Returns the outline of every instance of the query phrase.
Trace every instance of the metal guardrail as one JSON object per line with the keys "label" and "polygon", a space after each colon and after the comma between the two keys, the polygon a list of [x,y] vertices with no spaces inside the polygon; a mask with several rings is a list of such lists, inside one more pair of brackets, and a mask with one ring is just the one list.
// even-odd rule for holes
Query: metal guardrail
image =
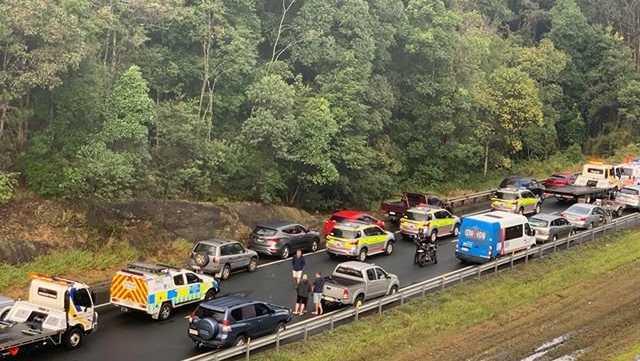
{"label": "metal guardrail", "polygon": [[491,196],[497,190],[493,189],[489,190],[455,197],[445,198],[445,202],[450,204],[450,206],[455,207],[459,207],[464,205],[473,204],[477,203],[482,200],[488,200]]}
{"label": "metal guardrail", "polygon": [[466,267],[428,280],[404,287],[398,293],[368,302],[358,309],[351,307],[347,309],[333,312],[294,324],[285,330],[272,335],[249,341],[245,346],[240,346],[217,352],[213,351],[192,357],[182,361],[221,361],[244,355],[248,361],[252,351],[266,347],[274,347],[278,351],[283,340],[299,337],[307,341],[310,331],[326,328],[333,330],[337,322],[352,319],[357,321],[362,313],[376,310],[380,315],[383,311],[383,307],[395,303],[404,304],[407,299],[417,296],[424,296],[427,292],[443,289],[450,285],[462,282],[466,279],[480,276],[484,273],[491,272],[497,273],[500,267],[507,265],[512,269],[516,261],[528,262],[529,258],[536,256],[542,256],[546,253],[555,252],[563,247],[567,249],[572,245],[583,243],[604,236],[608,232],[614,232],[640,225],[640,212],[620,218],[600,227],[578,233],[570,237],[543,244],[524,251],[507,255],[485,264]]}

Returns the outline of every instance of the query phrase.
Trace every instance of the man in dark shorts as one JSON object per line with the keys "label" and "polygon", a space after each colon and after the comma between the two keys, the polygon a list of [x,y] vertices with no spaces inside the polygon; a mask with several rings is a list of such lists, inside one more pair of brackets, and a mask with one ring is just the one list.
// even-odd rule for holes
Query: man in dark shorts
{"label": "man in dark shorts", "polygon": [[311,285],[306,274],[303,274],[300,281],[297,286],[296,289],[297,298],[296,301],[295,309],[293,313],[295,315],[304,315],[306,307],[308,301],[308,297],[311,290]]}

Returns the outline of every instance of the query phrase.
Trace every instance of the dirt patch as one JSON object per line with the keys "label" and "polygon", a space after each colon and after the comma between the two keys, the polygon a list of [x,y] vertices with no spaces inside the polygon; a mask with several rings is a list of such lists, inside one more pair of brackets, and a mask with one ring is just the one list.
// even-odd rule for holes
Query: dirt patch
{"label": "dirt patch", "polygon": [[[549,361],[573,355],[578,360],[605,360],[614,353],[640,337],[640,299],[637,294],[640,284],[640,264],[635,263],[586,283],[577,284],[560,292],[543,298],[531,306],[520,308],[516,311],[497,316],[494,320],[475,325],[460,333],[445,333],[429,341],[429,347],[411,352],[404,352],[394,360],[432,360],[505,361],[510,360]],[[552,347],[543,347],[548,343],[561,337],[563,341]]]}
{"label": "dirt patch", "polygon": [[258,223],[276,220],[287,220],[300,223],[315,228],[319,227],[322,217],[318,215],[312,215],[304,211],[289,207],[266,205],[249,202],[243,202],[220,205],[209,203],[201,203],[181,201],[164,201],[150,200],[102,205],[95,205],[90,208],[88,214],[89,224],[105,233],[109,233],[127,241],[136,246],[157,243],[164,243],[179,238],[190,240],[197,240],[215,237],[242,240],[246,239],[254,226]]}

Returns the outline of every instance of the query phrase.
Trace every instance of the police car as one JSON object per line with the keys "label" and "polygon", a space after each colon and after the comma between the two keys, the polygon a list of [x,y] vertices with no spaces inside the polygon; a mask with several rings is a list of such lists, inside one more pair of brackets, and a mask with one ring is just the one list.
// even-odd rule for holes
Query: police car
{"label": "police car", "polygon": [[213,299],[220,290],[219,282],[212,277],[194,273],[190,271],[160,264],[133,263],[117,273],[113,277],[110,290],[110,302],[114,305],[119,306],[124,313],[133,310],[145,312],[157,320],[166,320],[171,316],[175,308],[186,305]]}

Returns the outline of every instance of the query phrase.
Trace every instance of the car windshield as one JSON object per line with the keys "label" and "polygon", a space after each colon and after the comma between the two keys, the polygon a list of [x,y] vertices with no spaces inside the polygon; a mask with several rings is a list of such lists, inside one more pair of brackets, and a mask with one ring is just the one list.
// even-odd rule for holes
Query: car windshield
{"label": "car windshield", "polygon": [[346,220],[346,218],[341,216],[336,215],[332,215],[330,218],[330,220],[337,222],[337,223],[342,222]]}
{"label": "car windshield", "polygon": [[203,318],[208,318],[213,319],[218,322],[220,322],[224,321],[225,316],[225,312],[224,312],[220,310],[213,310],[206,308],[202,307],[198,307],[195,312],[194,315],[195,316],[202,319]]}
{"label": "car windshield", "polygon": [[559,179],[563,179],[568,178],[567,176],[560,174],[554,174],[550,177],[552,178]]}
{"label": "car windshield", "polygon": [[536,227],[547,227],[549,223],[547,220],[540,219],[538,218],[533,217],[529,219],[529,221],[530,225]]}
{"label": "car windshield", "polygon": [[517,200],[518,197],[516,193],[508,192],[497,192],[496,195],[497,198],[503,200]]}
{"label": "car windshield", "polygon": [[253,233],[259,236],[273,236],[278,232],[274,229],[259,226],[254,229]]}
{"label": "car windshield", "polygon": [[342,274],[343,275],[360,278],[363,278],[362,273],[360,270],[356,270],[348,267],[340,266],[338,266],[334,273],[338,275]]}
{"label": "car windshield", "polygon": [[406,213],[406,217],[411,220],[420,221],[425,221],[430,219],[429,214],[421,212],[413,211],[409,211]]}
{"label": "car windshield", "polygon": [[200,243],[195,247],[194,252],[197,253],[201,253],[210,254],[215,253],[215,246],[209,245],[204,243]]}
{"label": "car windshield", "polygon": [[621,195],[622,194],[635,195],[639,195],[640,193],[638,190],[630,188],[624,188],[620,190]]}
{"label": "car windshield", "polygon": [[585,206],[579,205],[574,205],[567,209],[568,214],[569,213],[584,215],[589,214],[591,210],[591,208]]}
{"label": "car windshield", "polygon": [[352,239],[356,238],[357,232],[358,231],[353,230],[337,228],[334,228],[332,232],[331,231],[331,235],[335,237],[348,239]]}

